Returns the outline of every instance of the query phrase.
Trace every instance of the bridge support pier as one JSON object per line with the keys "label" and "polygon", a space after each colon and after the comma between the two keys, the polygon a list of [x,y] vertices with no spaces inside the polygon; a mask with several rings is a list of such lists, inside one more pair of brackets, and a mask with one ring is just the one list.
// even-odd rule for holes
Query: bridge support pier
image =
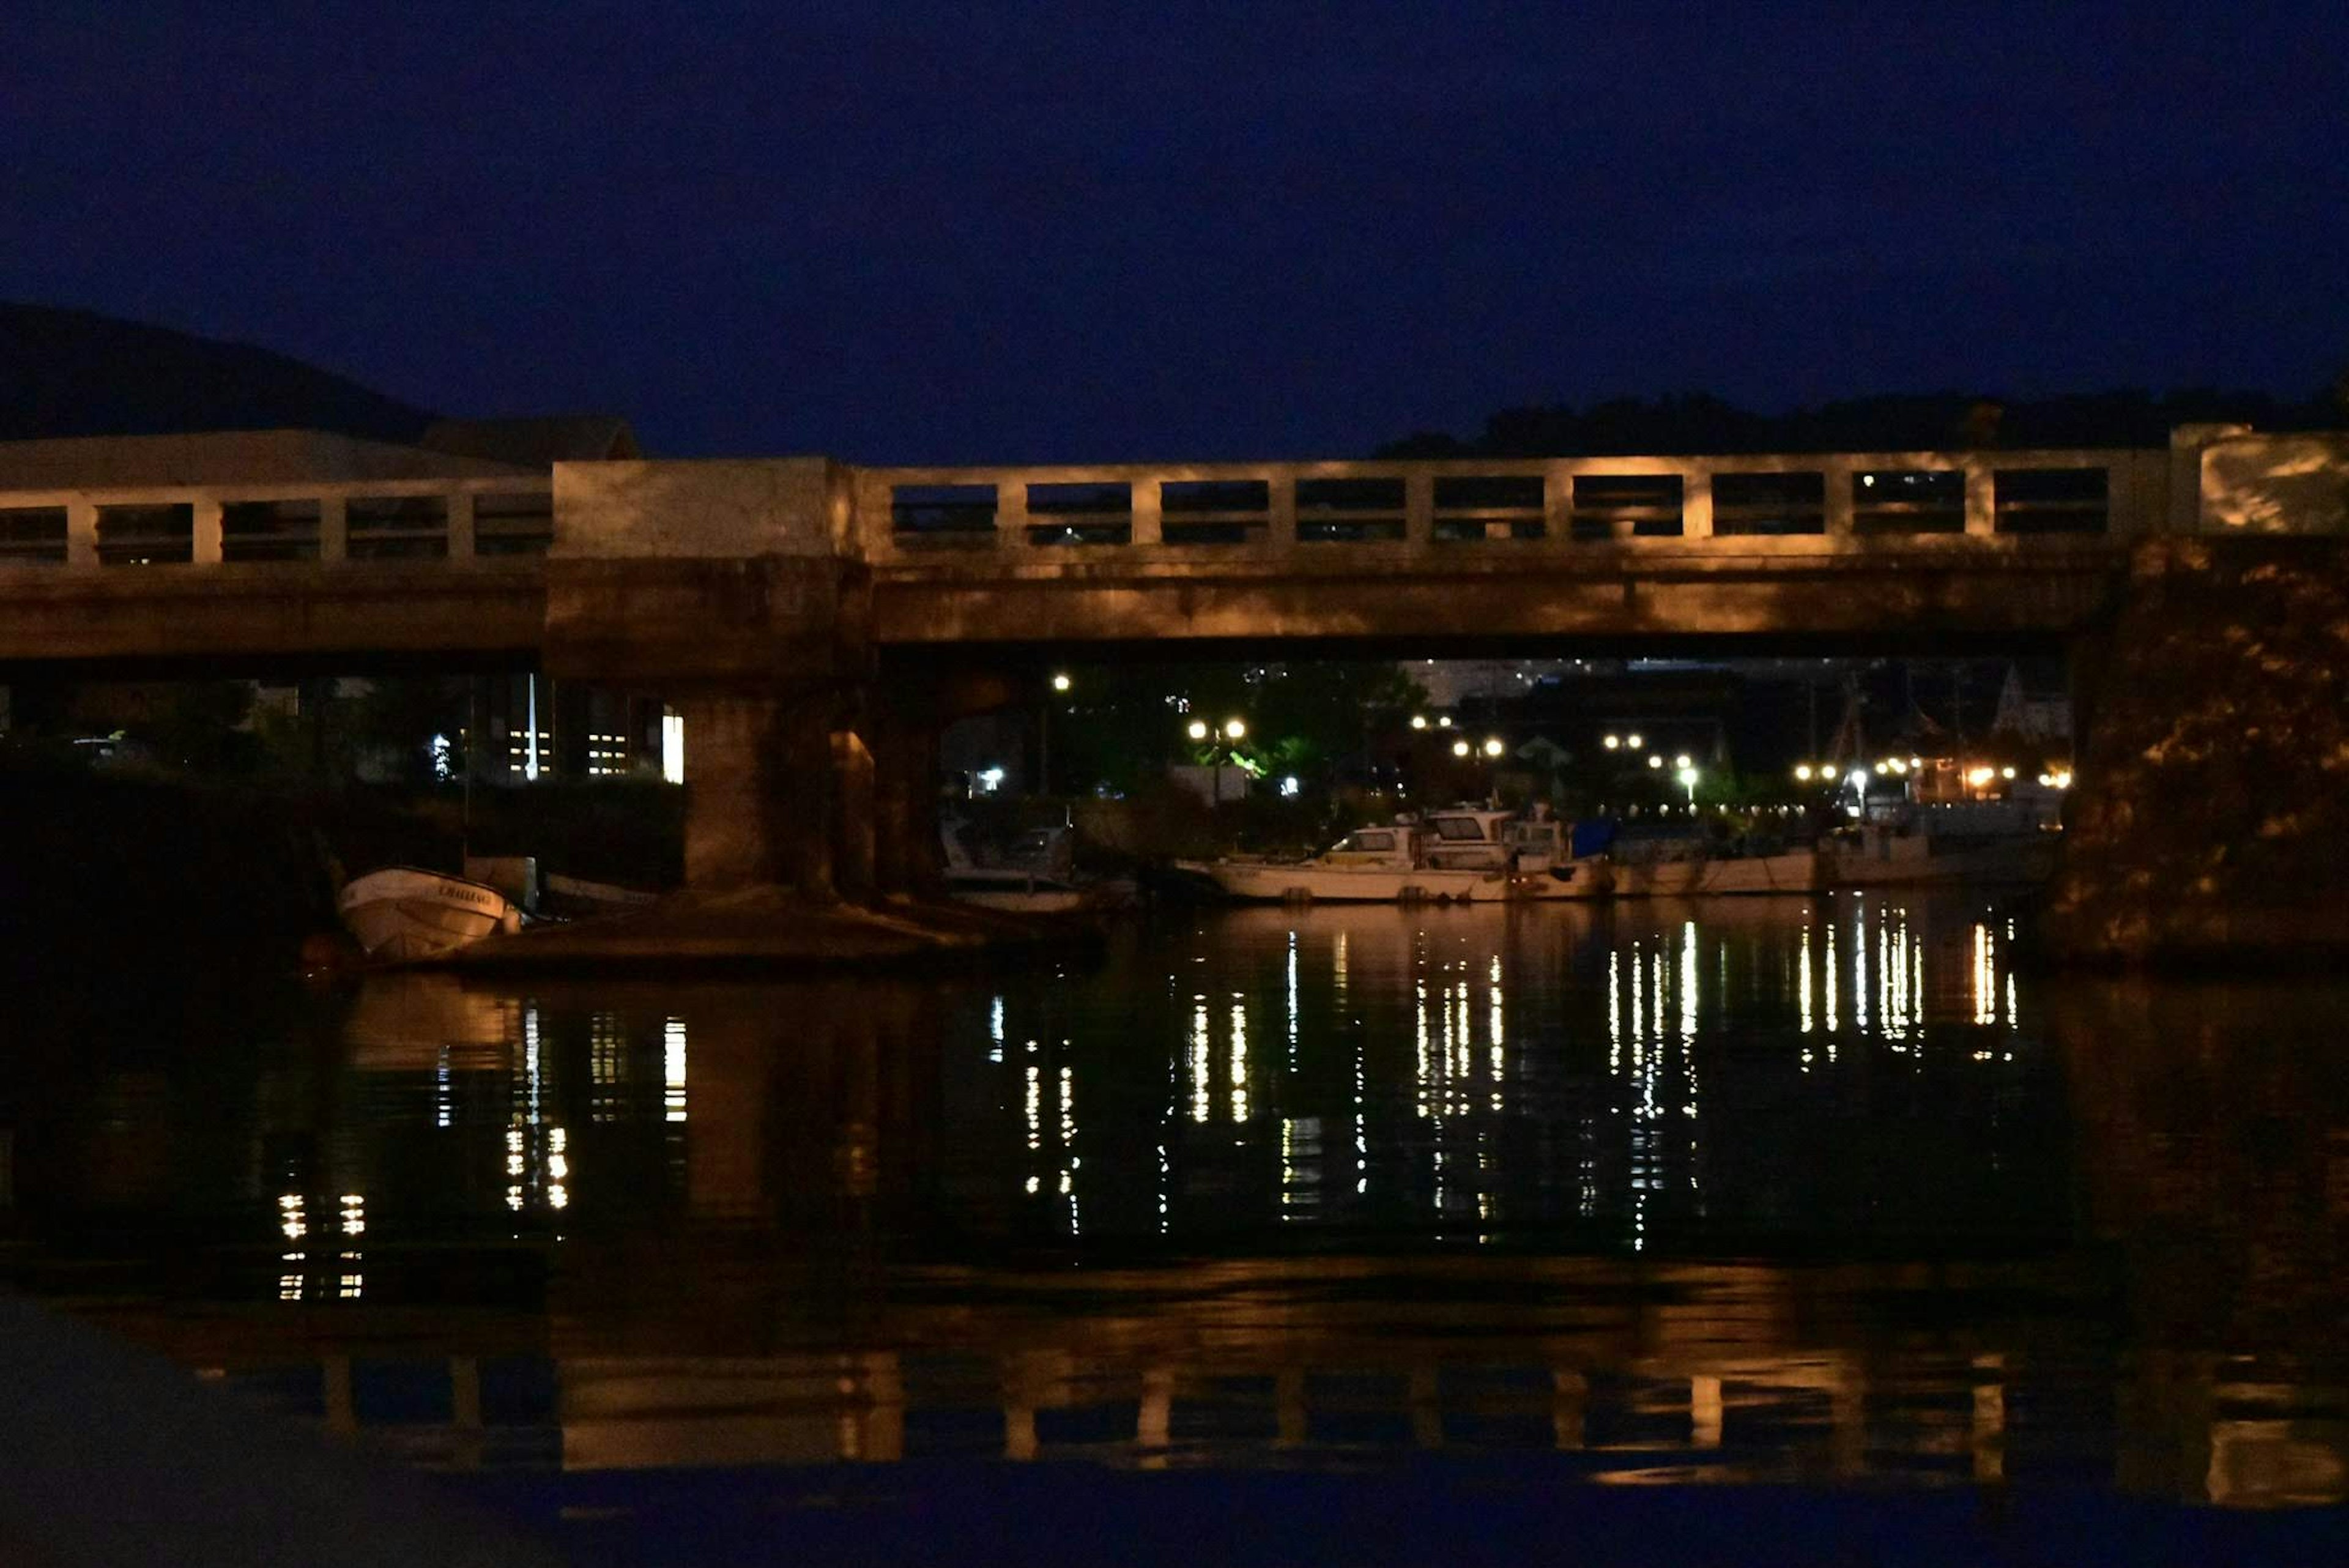
{"label": "bridge support pier", "polygon": [[685,829],[685,883],[695,892],[719,892],[771,883],[825,897],[835,891],[833,841],[836,762],[829,693],[721,690],[688,692],[674,700],[685,724],[688,784]]}
{"label": "bridge support pier", "polygon": [[2057,956],[2083,962],[2228,964],[2349,950],[2349,700],[2344,701],[2342,627],[2349,626],[2349,556],[2335,539],[2204,537],[2165,540],[2137,550],[2116,616],[2075,643],[2076,788],[2067,805],[2063,860],[2048,896],[2043,930]]}

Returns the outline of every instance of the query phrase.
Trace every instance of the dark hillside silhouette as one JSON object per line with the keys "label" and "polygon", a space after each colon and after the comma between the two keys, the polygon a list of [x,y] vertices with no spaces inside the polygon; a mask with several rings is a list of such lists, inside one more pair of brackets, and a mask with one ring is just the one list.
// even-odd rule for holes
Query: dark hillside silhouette
{"label": "dark hillside silhouette", "polygon": [[2160,394],[2124,389],[2028,400],[2008,400],[1954,392],[1887,395],[1840,400],[1781,415],[1756,414],[1704,393],[1502,410],[1489,417],[1483,433],[1464,441],[1442,432],[1414,434],[1379,448],[1381,457],[1525,457],[1806,452],[1929,451],[1951,447],[2162,447],[2175,424],[2240,421],[2266,431],[2340,427],[2345,412],[2329,393],[2291,402],[2262,392],[2187,389]]}
{"label": "dark hillside silhouette", "polygon": [[70,309],[0,302],[0,440],[174,433],[211,430],[301,428],[404,443],[416,441],[434,415],[338,376],[266,349]]}

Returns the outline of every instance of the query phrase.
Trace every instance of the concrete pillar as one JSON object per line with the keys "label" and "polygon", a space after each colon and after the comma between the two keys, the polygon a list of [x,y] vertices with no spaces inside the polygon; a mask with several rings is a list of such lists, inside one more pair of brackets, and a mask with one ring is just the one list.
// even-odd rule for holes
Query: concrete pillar
{"label": "concrete pillar", "polygon": [[446,498],[448,532],[447,547],[448,559],[455,560],[471,560],[476,556],[475,513],[475,497],[471,492],[457,492]]}
{"label": "concrete pillar", "polygon": [[1404,482],[1404,535],[1407,545],[1415,550],[1424,549],[1432,545],[1433,538],[1433,477],[1431,472],[1421,471],[1407,475]]}
{"label": "concrete pillar", "polygon": [[933,889],[940,876],[937,771],[938,727],[929,704],[917,701],[892,702],[875,694],[876,710],[868,727],[873,767],[872,821],[874,888],[883,894],[920,893]]}
{"label": "concrete pillar", "polygon": [[840,893],[854,899],[867,897],[876,890],[875,759],[863,737],[854,731],[841,731],[830,735],[833,765],[832,826],[833,882]]}
{"label": "concrete pillar", "polygon": [[1163,543],[1163,501],[1159,480],[1142,479],[1133,482],[1131,488],[1131,544],[1137,545],[1155,545]]}
{"label": "concrete pillar", "polygon": [[191,503],[191,562],[195,564],[219,564],[222,558],[223,529],[223,504],[217,497],[198,497]]}
{"label": "concrete pillar", "polygon": [[996,515],[997,545],[1017,547],[1027,545],[1030,542],[1027,531],[1030,522],[1026,483],[1016,480],[999,482],[997,486]]}
{"label": "concrete pillar", "polygon": [[67,508],[67,566],[95,566],[98,564],[96,504],[84,500],[69,502]]}
{"label": "concrete pillar", "polygon": [[1572,471],[1561,465],[1552,464],[1545,470],[1544,507],[1544,536],[1550,541],[1564,542],[1571,539]]}
{"label": "concrete pillar", "polygon": [[1848,538],[1854,534],[1853,469],[1848,462],[1830,458],[1823,462],[1824,532],[1830,538]]}
{"label": "concrete pillar", "polygon": [[1682,535],[1691,538],[1711,538],[1714,534],[1713,474],[1707,470],[1691,470],[1685,472],[1683,483],[1682,513]]}
{"label": "concrete pillar", "polygon": [[682,695],[676,704],[682,716],[690,756],[685,836],[687,887],[700,892],[773,883],[823,897],[833,893],[834,762],[828,701],[818,692],[782,696],[723,690]]}
{"label": "concrete pillar", "polygon": [[1296,478],[1293,473],[1276,473],[1268,478],[1268,503],[1267,547],[1278,555],[1293,551],[1297,542],[1297,514]]}
{"label": "concrete pillar", "polygon": [[1970,457],[1963,462],[1964,485],[1964,533],[1970,536],[1990,536],[1995,534],[1995,509],[1994,475],[1988,462],[1981,458]]}
{"label": "concrete pillar", "polygon": [[326,496],[319,501],[319,559],[323,562],[342,562],[348,558],[347,502],[344,496]]}

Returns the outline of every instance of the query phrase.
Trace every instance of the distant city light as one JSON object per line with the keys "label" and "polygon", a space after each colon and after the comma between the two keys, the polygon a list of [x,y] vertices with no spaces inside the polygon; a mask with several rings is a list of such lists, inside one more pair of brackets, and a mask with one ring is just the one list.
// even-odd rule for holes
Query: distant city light
{"label": "distant city light", "polygon": [[1504,741],[1498,737],[1487,738],[1484,744],[1484,752],[1488,757],[1498,758],[1503,754],[1506,748]]}
{"label": "distant city light", "polygon": [[1422,714],[1414,714],[1410,721],[1411,727],[1416,731],[1424,731],[1428,726],[1428,722],[1425,716]]}
{"label": "distant city light", "polygon": [[1006,778],[1006,770],[1000,766],[991,766],[979,771],[975,778],[981,794],[994,794],[999,789]]}
{"label": "distant city light", "polygon": [[1676,769],[1684,771],[1690,769],[1692,765],[1692,757],[1688,754],[1682,753],[1677,755],[1674,759],[1674,765]]}
{"label": "distant city light", "polygon": [[1438,726],[1442,728],[1451,728],[1454,721],[1448,716],[1439,716],[1437,721]]}
{"label": "distant city light", "polygon": [[1279,785],[1279,793],[1282,797],[1294,798],[1300,794],[1300,783],[1296,775],[1285,775],[1281,780]]}
{"label": "distant city light", "polygon": [[1468,742],[1464,740],[1454,740],[1452,748],[1452,753],[1456,757],[1464,757],[1469,754],[1471,749]]}
{"label": "distant city light", "polygon": [[1608,751],[1617,751],[1621,746],[1621,739],[1618,734],[1610,733],[1604,736],[1603,744]]}
{"label": "distant city light", "polygon": [[1651,754],[1647,758],[1647,765],[1652,769],[1661,769],[1664,760],[1661,755]]}
{"label": "distant city light", "polygon": [[1067,673],[1055,673],[1051,678],[1051,687],[1057,692],[1065,693],[1071,690],[1072,683],[1071,679]]}
{"label": "distant city light", "polygon": [[1639,733],[1635,732],[1627,736],[1625,740],[1626,746],[1634,751],[1639,750],[1643,744],[1643,736]]}
{"label": "distant city light", "polygon": [[1868,771],[1863,768],[1855,767],[1848,774],[1847,781],[1852,787],[1864,792],[1868,780]]}
{"label": "distant city light", "polygon": [[2001,778],[2013,781],[2016,776],[2016,769],[2011,765],[2001,768]]}
{"label": "distant city light", "polygon": [[1966,780],[1968,784],[1978,787],[1989,784],[1996,775],[1993,770],[1987,766],[1978,766],[1967,772]]}
{"label": "distant city light", "polygon": [[1814,769],[1808,763],[1797,764],[1795,770],[1795,775],[1800,781],[1807,783],[1814,779]]}

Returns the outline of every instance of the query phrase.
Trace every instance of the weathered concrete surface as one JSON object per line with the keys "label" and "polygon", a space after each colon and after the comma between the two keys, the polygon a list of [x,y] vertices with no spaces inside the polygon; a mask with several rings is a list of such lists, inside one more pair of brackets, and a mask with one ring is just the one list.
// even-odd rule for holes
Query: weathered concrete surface
{"label": "weathered concrete surface", "polygon": [[1964,539],[1909,549],[1824,547],[1815,539],[1580,548],[1572,553],[1350,547],[1323,556],[1303,547],[1290,556],[1045,565],[986,558],[874,567],[874,639],[890,647],[1061,642],[1263,641],[1731,636],[2044,635],[2073,630],[2105,612],[2127,557],[2123,547],[2101,541],[2058,545]]}
{"label": "weathered concrete surface", "polygon": [[38,568],[0,568],[0,663],[99,660],[185,663],[274,660],[282,663],[331,657],[358,659],[391,655],[448,659],[483,653],[531,658],[544,637],[547,608],[543,577],[538,562],[477,561],[459,569],[440,561],[319,570],[271,563],[127,567],[89,574]]}
{"label": "weathered concrete surface", "polygon": [[2085,641],[2080,679],[2092,712],[2066,826],[2064,854],[2042,920],[2054,954],[2075,961],[2232,963],[2314,953],[2349,953],[2349,549],[2324,540],[2240,538],[2161,541],[2137,552],[2122,608],[2108,631]]}

